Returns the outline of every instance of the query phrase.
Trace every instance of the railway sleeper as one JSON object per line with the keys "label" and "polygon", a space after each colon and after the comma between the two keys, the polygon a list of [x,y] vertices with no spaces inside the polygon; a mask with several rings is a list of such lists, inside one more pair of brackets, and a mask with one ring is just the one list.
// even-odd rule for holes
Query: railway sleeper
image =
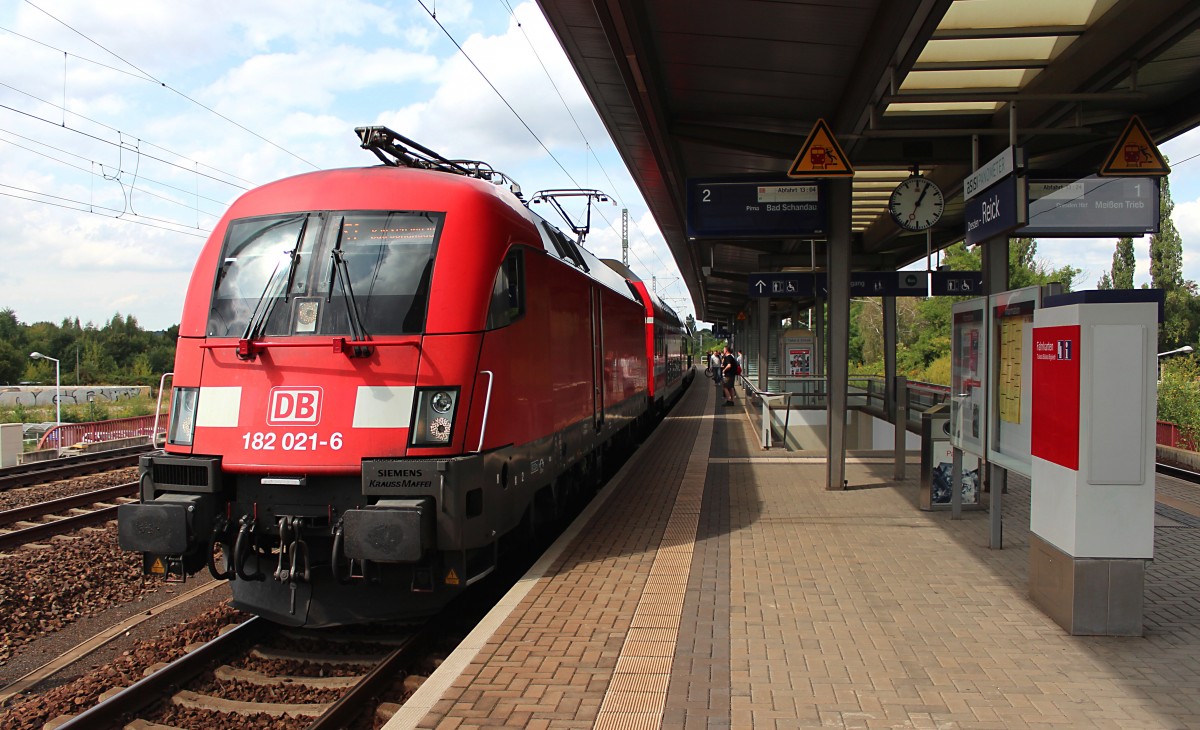
{"label": "railway sleeper", "polygon": [[259,672],[222,665],[214,670],[214,675],[217,680],[226,681],[234,681],[259,686],[303,686],[315,689],[348,689],[354,686],[361,680],[363,675],[353,676],[319,677],[297,676],[293,675],[283,676],[271,676]]}
{"label": "railway sleeper", "polygon": [[201,694],[186,690],[181,690],[172,696],[172,703],[185,708],[237,714],[242,715],[266,714],[275,717],[320,717],[333,703],[314,704],[304,703],[268,703],[232,700]]}

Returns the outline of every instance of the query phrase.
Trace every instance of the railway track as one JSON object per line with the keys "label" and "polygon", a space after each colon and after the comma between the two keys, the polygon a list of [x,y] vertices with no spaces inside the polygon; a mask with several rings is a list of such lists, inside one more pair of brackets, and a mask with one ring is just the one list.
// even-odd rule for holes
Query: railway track
{"label": "railway track", "polygon": [[[258,714],[295,717],[297,726],[318,730],[342,729],[370,708],[370,701],[381,696],[408,670],[416,667],[446,624],[439,619],[414,629],[398,629],[396,634],[365,635],[342,632],[289,630],[257,617],[244,622],[62,724],[59,728],[172,727],[171,718],[180,712],[195,720],[213,712],[243,718]],[[214,714],[201,721],[210,727],[237,727],[237,721]],[[283,668],[277,671],[265,671],[235,667],[246,662]],[[301,648],[280,648],[272,645],[282,640]],[[254,699],[238,699],[228,695],[254,694]],[[296,701],[308,693],[319,701]],[[306,667],[303,674],[295,673],[298,666]],[[276,701],[276,694],[284,695],[284,701]]]}
{"label": "railway track", "polygon": [[[117,506],[107,504],[108,502],[136,496],[138,485],[136,481],[0,512],[0,529],[16,528],[0,534],[0,550],[9,549],[84,527],[116,519]],[[64,512],[92,505],[102,505],[97,508],[32,524],[25,523],[58,515]]]}
{"label": "railway track", "polygon": [[1200,473],[1195,472],[1179,467],[1158,462],[1156,464],[1156,472],[1186,481],[1194,483],[1200,483]]}
{"label": "railway track", "polygon": [[38,484],[137,464],[139,456],[152,450],[151,445],[143,445],[56,459],[0,469],[0,491],[34,484]]}

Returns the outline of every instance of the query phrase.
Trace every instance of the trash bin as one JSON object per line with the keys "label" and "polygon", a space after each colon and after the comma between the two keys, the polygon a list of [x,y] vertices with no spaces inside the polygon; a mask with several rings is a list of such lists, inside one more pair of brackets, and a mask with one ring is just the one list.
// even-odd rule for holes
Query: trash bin
{"label": "trash bin", "polygon": [[[920,509],[927,511],[950,509],[952,492],[952,446],[950,440],[950,405],[943,402],[928,409],[921,415],[921,472],[922,476],[920,500]],[[972,454],[964,453],[962,473],[962,509],[980,509],[979,492],[979,459]]]}

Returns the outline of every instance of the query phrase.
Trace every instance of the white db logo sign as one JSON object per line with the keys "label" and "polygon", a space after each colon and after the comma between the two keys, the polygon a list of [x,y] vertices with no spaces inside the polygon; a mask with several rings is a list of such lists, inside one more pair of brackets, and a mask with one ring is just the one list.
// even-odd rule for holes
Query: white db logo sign
{"label": "white db logo sign", "polygon": [[320,422],[321,389],[317,387],[303,388],[288,388],[278,387],[271,390],[267,423],[274,425],[315,424]]}

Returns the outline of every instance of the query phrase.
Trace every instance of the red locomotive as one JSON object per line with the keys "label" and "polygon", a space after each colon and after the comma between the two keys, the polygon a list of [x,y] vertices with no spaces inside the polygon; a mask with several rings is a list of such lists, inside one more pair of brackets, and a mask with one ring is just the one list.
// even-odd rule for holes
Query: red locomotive
{"label": "red locomotive", "polygon": [[556,522],[598,487],[605,454],[628,444],[649,418],[681,391],[685,378],[685,334],[677,317],[619,264],[602,262],[536,214],[484,163],[449,161],[381,126],[355,130],[385,166],[314,172],[252,189],[235,202],[210,235],[192,275],[180,327],[167,444],[141,461],[141,501],[119,508],[120,545],[144,553],[145,572],[182,577],[205,568],[231,582],[235,606],[290,625],[329,625],[428,615],[495,568],[503,536]]}

